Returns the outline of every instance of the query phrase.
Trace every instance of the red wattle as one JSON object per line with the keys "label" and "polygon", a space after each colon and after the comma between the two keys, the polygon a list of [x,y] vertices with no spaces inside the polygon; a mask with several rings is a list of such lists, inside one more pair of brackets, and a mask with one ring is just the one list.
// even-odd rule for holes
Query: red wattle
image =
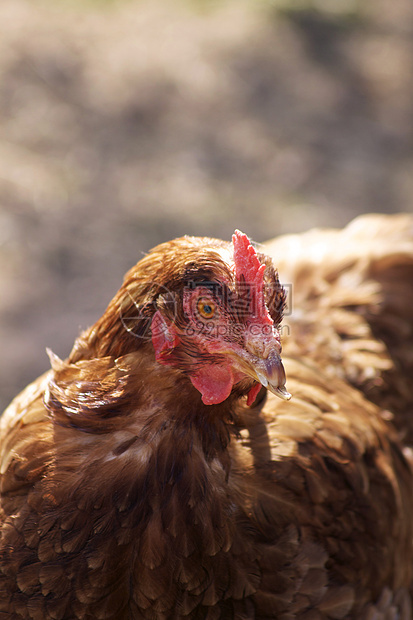
{"label": "red wattle", "polygon": [[196,375],[190,377],[192,383],[197,390],[201,393],[203,403],[207,405],[216,404],[223,402],[230,395],[233,384],[233,374],[229,365],[212,365],[200,369]]}
{"label": "red wattle", "polygon": [[257,382],[253,386],[249,391],[247,397],[247,405],[250,406],[253,404],[262,386],[261,384]]}

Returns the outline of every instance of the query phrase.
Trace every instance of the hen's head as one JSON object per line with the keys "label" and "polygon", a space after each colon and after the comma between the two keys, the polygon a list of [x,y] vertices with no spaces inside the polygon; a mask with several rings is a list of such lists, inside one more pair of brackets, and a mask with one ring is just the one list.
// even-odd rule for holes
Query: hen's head
{"label": "hen's head", "polygon": [[248,402],[252,404],[262,384],[283,399],[291,398],[285,388],[285,374],[280,356],[281,350],[279,327],[285,302],[285,294],[270,258],[256,252],[246,235],[236,230],[231,243],[209,238],[185,237],[158,246],[145,256],[126,276],[124,284],[109,308],[109,317],[116,313],[120,316],[124,333],[123,340],[129,351],[151,342],[158,363],[178,369],[186,375],[202,396],[202,401],[207,405],[220,403],[226,400],[233,390],[238,394],[248,394]]}

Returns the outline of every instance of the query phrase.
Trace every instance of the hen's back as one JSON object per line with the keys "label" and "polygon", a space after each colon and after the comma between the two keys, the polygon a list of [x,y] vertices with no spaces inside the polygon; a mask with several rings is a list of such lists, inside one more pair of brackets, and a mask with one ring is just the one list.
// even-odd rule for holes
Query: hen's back
{"label": "hen's back", "polygon": [[314,230],[304,234],[284,236],[266,244],[265,249],[278,267],[282,281],[290,288],[289,313],[285,321],[284,353],[310,359],[321,366],[328,375],[340,377],[359,390],[393,419],[406,446],[413,443],[413,383],[410,379],[413,375],[413,216],[406,214],[393,215],[366,215],[359,217],[342,230]]}
{"label": "hen's back", "polygon": [[258,618],[357,618],[362,619],[411,618],[410,594],[413,563],[413,483],[409,443],[413,438],[411,377],[413,368],[413,218],[409,216],[369,216],[359,218],[342,231],[326,230],[282,237],[266,244],[264,251],[272,256],[279,270],[281,280],[289,289],[289,308],[284,324],[283,357],[287,374],[287,385],[293,396],[288,404],[268,394],[266,401],[242,412],[241,440],[233,446],[235,463],[233,477],[247,495],[252,518],[260,532],[259,543],[262,583],[254,598]]}

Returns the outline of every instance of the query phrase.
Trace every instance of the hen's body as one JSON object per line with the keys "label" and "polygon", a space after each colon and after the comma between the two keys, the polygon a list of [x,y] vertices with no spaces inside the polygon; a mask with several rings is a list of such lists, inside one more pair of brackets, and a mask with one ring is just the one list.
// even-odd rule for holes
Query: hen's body
{"label": "hen's body", "polygon": [[[53,358],[53,370],[22,393],[4,414],[1,424],[1,463],[0,618],[91,618],[136,619],[220,618],[320,620],[326,618],[411,619],[409,591],[413,565],[413,475],[408,459],[413,426],[408,418],[412,411],[412,345],[413,258],[412,219],[405,217],[363,218],[342,232],[320,232],[280,239],[265,248],[279,268],[281,280],[292,284],[293,314],[285,320],[283,357],[293,400],[285,403],[263,389],[250,408],[241,397],[253,384],[242,378],[222,402],[206,405],[187,371],[188,357],[179,356],[179,367],[164,362],[150,339],[138,344],[125,327],[134,320],[131,305],[120,305],[122,290],[99,322],[78,340],[67,363]],[[138,295],[146,299],[148,291],[141,288]]]}

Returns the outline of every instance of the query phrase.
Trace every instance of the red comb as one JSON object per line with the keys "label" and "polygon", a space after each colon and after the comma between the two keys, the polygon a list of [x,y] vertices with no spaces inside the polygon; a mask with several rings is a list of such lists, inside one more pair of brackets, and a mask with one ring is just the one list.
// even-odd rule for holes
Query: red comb
{"label": "red comb", "polygon": [[234,249],[234,253],[235,273],[237,282],[242,285],[243,281],[247,284],[250,292],[252,309],[253,314],[259,317],[268,323],[273,323],[268,313],[263,294],[264,282],[263,276],[266,266],[260,262],[255,249],[247,236],[239,230],[235,230],[232,240]]}

